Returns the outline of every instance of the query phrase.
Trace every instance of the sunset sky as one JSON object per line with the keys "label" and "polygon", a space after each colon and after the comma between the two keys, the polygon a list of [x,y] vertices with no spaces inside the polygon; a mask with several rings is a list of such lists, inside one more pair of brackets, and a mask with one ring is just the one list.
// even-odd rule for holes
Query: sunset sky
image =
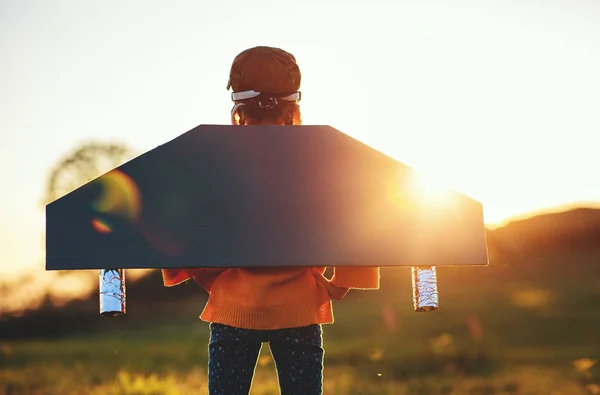
{"label": "sunset sky", "polygon": [[597,205],[600,201],[600,155],[596,137],[600,131],[600,2],[589,0],[410,1],[368,2],[158,1],[0,0],[0,171],[2,183],[0,222],[0,273],[4,279],[14,277],[27,268],[43,268],[44,209],[40,203],[50,169],[65,154],[86,140],[119,141],[142,153],[204,123],[228,124],[231,101],[226,86],[230,64],[237,53],[256,45],[278,46],[295,54],[303,74],[301,107],[305,124],[328,124],[484,203],[485,222],[492,225],[518,215],[569,204]]}

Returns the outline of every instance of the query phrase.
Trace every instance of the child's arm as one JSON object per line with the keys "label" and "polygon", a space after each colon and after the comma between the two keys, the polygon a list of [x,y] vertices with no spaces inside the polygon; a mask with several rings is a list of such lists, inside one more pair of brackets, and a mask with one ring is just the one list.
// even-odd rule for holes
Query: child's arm
{"label": "child's arm", "polygon": [[189,273],[189,269],[161,269],[163,280],[164,286],[169,287],[175,286],[180,284],[188,280],[194,276]]}
{"label": "child's arm", "polygon": [[379,267],[335,267],[333,276],[330,282],[337,287],[343,287],[351,289],[379,289],[380,271]]}
{"label": "child's arm", "polygon": [[327,291],[331,298],[339,300],[345,297],[350,289],[379,289],[379,276],[380,272],[378,267],[333,267],[334,275],[330,281],[319,271],[315,276],[317,280]]}
{"label": "child's arm", "polygon": [[161,269],[163,278],[163,283],[166,287],[170,287],[178,285],[193,278],[196,282],[202,286],[208,291],[216,277],[221,273],[228,269],[220,268],[187,268],[185,269]]}
{"label": "child's arm", "polygon": [[321,273],[316,273],[315,277],[320,284],[326,289],[329,295],[333,299],[340,300],[345,297],[349,290],[349,288],[345,287],[339,287],[335,285],[329,280]]}

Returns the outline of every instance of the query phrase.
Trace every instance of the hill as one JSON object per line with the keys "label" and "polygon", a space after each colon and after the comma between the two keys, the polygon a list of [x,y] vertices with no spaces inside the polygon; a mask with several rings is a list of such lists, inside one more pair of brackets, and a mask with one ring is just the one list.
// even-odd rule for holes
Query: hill
{"label": "hill", "polygon": [[509,255],[517,253],[544,253],[582,248],[592,248],[600,245],[600,209],[580,208],[563,212],[539,215],[523,220],[515,221],[494,230],[488,231],[488,240],[491,247],[496,248],[498,253]]}

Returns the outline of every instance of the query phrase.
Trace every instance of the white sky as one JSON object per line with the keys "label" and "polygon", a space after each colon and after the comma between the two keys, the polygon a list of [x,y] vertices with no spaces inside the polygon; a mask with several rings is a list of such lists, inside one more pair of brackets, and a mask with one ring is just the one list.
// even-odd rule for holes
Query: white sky
{"label": "white sky", "polygon": [[487,223],[493,224],[519,214],[575,202],[600,202],[600,157],[596,136],[600,131],[600,2],[590,0],[534,1],[530,0],[450,1],[402,1],[353,3],[225,1],[159,1],[0,0],[0,175],[2,182],[0,225],[0,275],[8,278],[31,266],[43,267],[44,210],[40,204],[47,176],[57,160],[79,144],[92,139],[122,142],[142,153],[202,123],[229,124],[230,97],[225,88],[232,59],[244,49],[257,45],[279,46],[295,54],[303,73],[303,100],[301,104],[305,124],[329,124],[408,165],[427,172],[483,203]]}

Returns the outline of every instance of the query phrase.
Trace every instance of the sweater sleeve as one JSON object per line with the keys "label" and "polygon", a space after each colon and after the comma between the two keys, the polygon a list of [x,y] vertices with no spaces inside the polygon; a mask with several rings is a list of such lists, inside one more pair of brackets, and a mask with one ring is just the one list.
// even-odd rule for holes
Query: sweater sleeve
{"label": "sweater sleeve", "polygon": [[162,269],[163,282],[164,286],[169,287],[175,286],[191,279],[193,279],[208,291],[209,291],[214,281],[219,274],[227,269],[222,268],[188,268],[184,269]]}
{"label": "sweater sleeve", "polygon": [[180,284],[188,280],[194,276],[186,269],[161,269],[163,280],[164,286],[169,287],[175,286]]}
{"label": "sweater sleeve", "polygon": [[343,287],[353,289],[379,289],[380,269],[377,267],[335,267],[331,283],[337,287]]}

